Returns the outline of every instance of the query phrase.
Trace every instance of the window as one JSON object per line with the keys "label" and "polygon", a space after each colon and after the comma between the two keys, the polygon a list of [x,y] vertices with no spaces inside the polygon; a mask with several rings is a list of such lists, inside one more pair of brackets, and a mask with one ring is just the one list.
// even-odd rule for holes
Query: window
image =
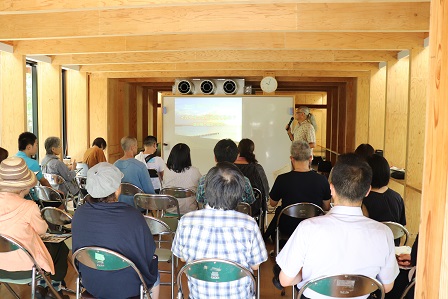
{"label": "window", "polygon": [[26,118],[27,126],[26,128],[28,132],[33,132],[37,137],[38,129],[37,92],[37,68],[36,63],[31,62],[27,61],[26,64],[26,114],[27,114]]}

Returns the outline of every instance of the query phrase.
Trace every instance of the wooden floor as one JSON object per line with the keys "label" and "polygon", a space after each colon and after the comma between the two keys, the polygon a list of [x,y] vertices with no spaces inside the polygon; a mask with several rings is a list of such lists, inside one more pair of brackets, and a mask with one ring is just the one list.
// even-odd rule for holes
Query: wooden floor
{"label": "wooden floor", "polygon": [[[260,298],[264,299],[287,298],[291,298],[291,292],[292,288],[287,288],[285,297],[282,297],[279,290],[274,287],[271,281],[273,276],[272,269],[274,262],[274,258],[268,258],[268,261],[261,265],[261,287]],[[66,281],[68,288],[75,289],[76,279],[76,273],[72,266],[69,264],[68,273],[66,277]],[[11,285],[21,298],[26,299],[30,299],[30,287],[28,286]],[[8,291],[4,285],[0,285],[0,298],[3,299],[15,299]],[[160,299],[170,299],[170,290],[169,286],[161,286]],[[267,244],[267,248],[268,252],[274,248],[274,244]],[[162,274],[161,281],[165,281],[170,278]],[[184,280],[183,285],[184,290],[188,289],[186,282]],[[72,298],[76,298],[77,296],[66,293]],[[169,269],[169,267],[163,267],[162,265],[161,269]],[[177,294],[177,285],[175,288],[175,294]],[[183,264],[179,263],[179,270],[182,265]],[[186,293],[184,298],[188,298]]]}

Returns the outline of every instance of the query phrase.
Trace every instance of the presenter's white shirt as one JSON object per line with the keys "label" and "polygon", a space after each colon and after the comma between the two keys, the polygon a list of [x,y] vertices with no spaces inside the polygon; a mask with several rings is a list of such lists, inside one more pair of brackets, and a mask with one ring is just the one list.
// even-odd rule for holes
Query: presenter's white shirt
{"label": "presenter's white shirt", "polygon": [[[356,207],[334,206],[327,215],[311,218],[301,222],[277,257],[277,263],[285,274],[289,277],[295,277],[302,268],[302,281],[297,285],[299,289],[308,281],[322,276],[344,274],[359,274],[378,279],[384,285],[394,281],[399,272],[398,265],[396,261],[394,241],[391,230],[383,224],[363,216],[361,208]],[[320,295],[309,289],[304,294],[307,298],[320,299],[334,298]],[[366,296],[356,298],[368,298]]]}

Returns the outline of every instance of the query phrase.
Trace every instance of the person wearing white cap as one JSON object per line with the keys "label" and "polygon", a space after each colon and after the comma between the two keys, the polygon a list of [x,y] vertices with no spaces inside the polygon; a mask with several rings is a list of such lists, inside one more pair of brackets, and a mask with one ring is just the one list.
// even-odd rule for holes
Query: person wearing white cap
{"label": "person wearing white cap", "polygon": [[[118,202],[118,198],[121,192],[121,180],[123,175],[117,167],[106,162],[101,162],[88,170],[86,188],[90,196],[86,197],[86,202],[77,209],[72,222],[73,252],[84,246],[100,246],[118,252],[133,261],[141,273],[148,287],[152,289],[151,299],[157,299],[159,295],[159,277],[157,261],[154,257],[156,247],[150,230],[142,214],[135,208],[123,202]],[[120,299],[139,296],[140,280],[134,271],[130,268],[117,271],[98,271],[79,264],[79,270],[83,279],[83,286],[96,298]]]}
{"label": "person wearing white cap", "polygon": [[[39,235],[45,234],[48,227],[46,222],[41,217],[40,210],[35,202],[23,198],[28,194],[30,189],[37,184],[37,180],[36,176],[27,166],[24,160],[21,158],[13,156],[2,161],[0,165],[0,233],[12,237],[21,242],[44,270],[51,273],[52,285],[63,299],[69,299],[68,295],[63,295],[61,291],[61,284],[67,272],[67,256],[69,251],[65,243],[43,243]],[[0,276],[13,275],[17,278],[22,277],[30,277],[30,271],[33,266],[31,262],[22,251],[16,251],[9,253],[0,253]],[[35,298],[56,298],[54,294],[48,291],[45,287],[45,280],[39,280],[36,289]]]}

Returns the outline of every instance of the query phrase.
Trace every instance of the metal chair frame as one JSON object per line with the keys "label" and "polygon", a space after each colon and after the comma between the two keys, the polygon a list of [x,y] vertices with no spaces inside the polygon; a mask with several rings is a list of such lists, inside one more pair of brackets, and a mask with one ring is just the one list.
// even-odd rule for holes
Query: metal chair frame
{"label": "metal chair frame", "polygon": [[68,191],[65,195],[64,193],[64,198],[66,201],[66,203],[71,200],[74,201],[75,194],[70,193],[69,189],[70,190],[66,180],[61,176],[57,174],[43,173],[42,173],[44,177],[45,177],[52,187],[53,189],[58,190],[60,185],[64,185]]}
{"label": "metal chair frame", "polygon": [[[230,279],[222,280],[218,281],[219,279],[212,276],[206,277],[203,271],[200,276],[197,275],[193,278],[200,280],[206,281],[212,283],[217,283],[225,281],[227,282],[237,280],[244,277],[249,277],[252,283],[251,291],[253,295],[252,299],[259,298],[259,285],[256,280],[254,274],[250,270],[239,264],[235,262],[229,260],[212,258],[205,258],[201,259],[187,263],[178,273],[177,277],[178,291],[178,295],[177,299],[183,299],[182,283],[181,278],[184,271],[187,276],[191,276],[192,272],[197,270],[201,268],[204,270],[210,269],[209,264],[213,262],[213,267],[225,266],[229,266],[233,268],[235,276]],[[260,281],[259,272],[258,270],[258,282]]]}
{"label": "metal chair frame", "polygon": [[43,219],[48,223],[56,226],[58,230],[58,232],[64,232],[64,229],[67,230],[66,225],[71,224],[72,218],[72,216],[68,213],[60,209],[52,207],[46,207],[41,210],[41,214]]}
{"label": "metal chair frame", "polygon": [[134,203],[136,207],[142,208],[146,210],[147,215],[149,210],[161,211],[160,215],[156,218],[163,218],[165,215],[167,209],[175,207],[177,212],[177,218],[179,221],[181,216],[178,202],[176,197],[170,195],[164,194],[152,194],[138,193],[134,195]]}
{"label": "metal chair frame", "polygon": [[[141,282],[140,289],[140,299],[144,299],[150,292],[139,270],[133,262],[123,255],[114,251],[104,248],[91,246],[93,247],[83,247],[75,251],[72,256],[72,261],[75,266],[79,262],[86,266],[99,271],[108,271],[119,270],[131,267],[137,274]],[[75,269],[77,274],[76,285],[76,298],[80,299],[82,279],[77,267]],[[106,265],[106,259],[112,259],[111,263],[119,263],[116,265]],[[98,269],[102,266],[105,269]]]}
{"label": "metal chair frame", "polygon": [[[339,275],[325,276],[308,281],[300,290],[296,298],[300,298],[306,289],[311,289],[319,294],[337,298],[351,298],[370,294],[379,289],[381,293],[381,299],[384,299],[385,295],[383,285],[376,279],[364,275],[348,274],[343,274]],[[293,299],[295,294],[295,289],[293,292]]]}
{"label": "metal chair frame", "polygon": [[131,183],[122,182],[121,185],[121,193],[122,195],[133,196],[138,193],[144,193],[142,189],[135,185]]}
{"label": "metal chair frame", "polygon": [[34,192],[34,193],[37,197],[42,208],[45,207],[45,202],[60,202],[64,207],[64,209],[67,213],[67,201],[61,196],[62,195],[52,188],[45,186],[36,186],[32,188]]}
{"label": "metal chair frame", "polygon": [[245,202],[241,202],[239,203],[238,204],[236,210],[239,212],[246,214],[250,216],[252,215],[251,205]]}
{"label": "metal chair frame", "polygon": [[12,295],[19,299],[20,298],[9,285],[9,283],[20,284],[27,284],[31,283],[31,299],[34,299],[35,297],[36,280],[38,277],[44,279],[51,291],[56,297],[58,299],[62,299],[58,293],[54,288],[49,280],[46,276],[46,274],[42,268],[38,265],[36,261],[22,243],[15,239],[9,236],[0,233],[0,253],[5,253],[17,250],[22,250],[30,260],[33,265],[31,269],[31,279],[15,280],[4,278],[0,278],[0,282],[5,284],[5,285]]}
{"label": "metal chair frame", "polygon": [[76,207],[83,204],[84,202],[85,197],[83,193],[84,190],[87,195],[86,185],[87,177],[81,176],[77,176],[76,175],[75,180],[77,183],[80,191],[79,191],[76,202]]}
{"label": "metal chair frame", "polygon": [[415,285],[415,278],[413,278],[409,284],[407,286],[400,297],[400,299],[405,299],[409,292]]}
{"label": "metal chair frame", "polygon": [[389,222],[381,222],[390,228],[393,234],[395,240],[398,239],[400,239],[400,243],[401,243],[401,239],[404,235],[405,238],[403,243],[402,246],[405,246],[407,243],[410,237],[409,231],[404,226],[399,223],[393,222],[387,221]]}
{"label": "metal chair frame", "polygon": [[[159,259],[158,258],[159,263],[164,262],[171,263],[171,271],[163,270],[159,270],[159,272],[164,273],[169,273],[171,276],[171,283],[163,282],[159,283],[162,285],[171,285],[171,299],[174,299],[174,286],[175,282],[174,278],[175,274],[175,270],[173,258],[174,258],[173,254],[171,249],[161,248],[161,243],[172,243],[174,234],[169,225],[160,219],[145,215],[144,217],[153,236],[159,236],[159,240],[155,240],[159,245],[155,252]],[[170,240],[168,241],[161,239],[165,235],[169,236]]]}
{"label": "metal chair frame", "polygon": [[[186,198],[191,197],[195,197],[197,192],[193,190],[188,188],[176,187],[165,187],[160,190],[160,194],[169,195],[170,195],[178,199]],[[199,209],[199,205],[196,200],[195,202],[196,202],[197,209]]]}
{"label": "metal chair frame", "polygon": [[263,234],[264,230],[264,226],[265,228],[267,225],[267,204],[266,200],[262,198],[262,192],[257,188],[253,188],[254,198],[255,196],[256,201],[260,201],[261,204],[260,209],[259,215],[254,217],[258,222],[260,230]]}

